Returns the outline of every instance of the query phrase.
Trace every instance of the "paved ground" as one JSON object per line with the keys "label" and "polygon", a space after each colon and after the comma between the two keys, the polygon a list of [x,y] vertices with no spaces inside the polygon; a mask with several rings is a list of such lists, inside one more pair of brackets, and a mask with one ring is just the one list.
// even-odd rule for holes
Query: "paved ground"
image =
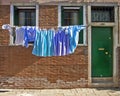
{"label": "paved ground", "polygon": [[78,88],[74,89],[45,89],[41,90],[27,89],[0,89],[0,96],[120,96],[120,88]]}

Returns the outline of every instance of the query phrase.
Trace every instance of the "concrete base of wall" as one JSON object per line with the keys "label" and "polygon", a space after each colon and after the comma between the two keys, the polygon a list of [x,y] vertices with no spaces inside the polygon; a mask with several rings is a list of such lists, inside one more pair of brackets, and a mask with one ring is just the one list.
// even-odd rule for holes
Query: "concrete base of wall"
{"label": "concrete base of wall", "polygon": [[47,78],[36,78],[38,77],[33,78],[35,77],[31,78],[17,77],[4,77],[6,78],[2,77],[4,78],[0,78],[0,88],[33,88],[37,89],[36,88],[40,89],[51,88],[76,88],[83,87],[87,87],[87,80],[86,80],[83,78],[79,79],[81,80],[73,81],[66,81],[66,82],[62,80],[57,80],[56,82],[52,83],[50,81],[49,82]]}

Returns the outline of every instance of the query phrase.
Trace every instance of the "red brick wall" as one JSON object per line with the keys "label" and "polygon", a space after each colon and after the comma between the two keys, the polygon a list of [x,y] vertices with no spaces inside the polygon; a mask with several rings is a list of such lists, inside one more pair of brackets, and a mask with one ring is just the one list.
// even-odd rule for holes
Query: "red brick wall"
{"label": "red brick wall", "polygon": [[[37,57],[31,54],[32,52],[32,45],[28,48],[27,48],[20,46],[2,46],[4,45],[8,45],[9,43],[9,34],[7,30],[2,30],[0,27],[0,45],[3,45],[1,46],[0,47],[0,88],[64,88],[83,87],[87,87],[88,81],[88,51],[87,47],[77,47],[77,49],[74,54],[68,55],[69,56],[57,57]],[[52,6],[48,5],[50,6],[40,6],[39,19],[39,25],[40,27],[49,28],[54,27],[58,25],[58,11],[57,6]],[[4,24],[9,24],[10,22],[10,6],[0,6],[0,26]]]}
{"label": "red brick wall", "polygon": [[32,46],[28,48],[27,48],[20,46],[0,46],[0,88],[66,88],[83,87],[87,87],[88,79],[88,54],[87,50],[88,51],[87,47],[77,47],[75,53],[67,56],[57,57],[37,57],[31,54],[32,50]]}
{"label": "red brick wall", "polygon": [[2,30],[2,28],[1,28],[3,24],[10,24],[10,6],[6,5],[0,5],[0,45],[8,45],[9,43],[9,35],[7,30]]}
{"label": "red brick wall", "polygon": [[53,5],[55,6],[50,5],[44,6],[41,5],[39,11],[40,9],[39,16],[39,26],[43,28],[51,28],[57,26],[58,26],[58,6]]}

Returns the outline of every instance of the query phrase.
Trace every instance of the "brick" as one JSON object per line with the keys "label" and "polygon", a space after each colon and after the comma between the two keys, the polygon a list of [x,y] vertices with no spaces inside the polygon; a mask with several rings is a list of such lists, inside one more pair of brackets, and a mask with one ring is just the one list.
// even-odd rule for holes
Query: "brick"
{"label": "brick", "polygon": [[58,17],[58,13],[57,15],[58,7],[56,6],[48,5],[50,6],[46,5],[48,6],[43,5],[45,6],[41,5],[39,11],[40,9],[40,16],[39,14],[40,19],[39,26],[42,28],[49,28],[58,26],[58,19],[57,21]]}
{"label": "brick", "polygon": [[[3,83],[0,88],[4,88],[8,85],[10,85],[9,88],[12,88],[14,83],[14,88],[35,88],[37,85],[37,88],[52,88],[52,86],[55,88],[68,88],[72,86],[77,87],[79,83],[80,84],[79,87],[85,87],[87,83],[86,81],[87,81],[88,72],[86,71],[88,67],[86,62],[82,61],[83,63],[80,64],[76,62],[73,62],[73,65],[70,60],[73,59],[77,51],[71,56],[55,57],[51,57],[45,58],[33,56],[31,53],[32,47],[31,45],[28,49],[27,47],[27,49],[21,46],[0,46],[0,56],[2,57],[0,60],[2,63],[2,64],[0,63],[0,82],[4,82]],[[76,50],[81,50],[81,51],[86,49],[87,51],[87,47],[82,47]],[[80,60],[82,55],[80,55],[80,56],[76,58],[76,60]],[[69,84],[65,82],[70,82],[70,84]],[[1,79],[2,76],[3,79]],[[5,87],[5,84],[8,84],[6,85]],[[7,83],[5,83],[6,81]],[[4,86],[2,86],[3,84]],[[86,58],[87,60],[87,57]],[[38,63],[35,63],[36,62]],[[53,62],[55,63],[52,63]],[[82,83],[84,84],[81,84]]]}
{"label": "brick", "polygon": [[[0,5],[0,12],[1,14],[0,14],[0,26],[2,26],[3,24],[10,24],[10,6],[9,5]],[[9,39],[9,34],[7,30],[2,30],[1,27],[0,27],[0,34],[3,34],[0,36],[0,45],[8,45],[9,44],[9,40],[11,40]],[[1,37],[2,36],[2,37]]]}
{"label": "brick", "polygon": [[[77,47],[75,53],[67,56],[59,57],[37,57],[33,55],[32,56],[32,51],[33,45],[28,48],[27,48],[20,46],[5,46],[9,44],[9,31],[0,29],[0,45],[6,45],[4,46],[0,46],[0,82],[3,82],[0,86],[2,88],[64,88],[79,87],[83,87],[87,86],[88,74],[88,70],[87,72],[88,66],[88,50],[87,46],[85,47]],[[54,5],[41,5],[40,7],[39,22],[39,26],[42,28],[50,28],[58,26],[58,6]],[[4,14],[0,14],[0,26],[5,23],[10,23],[10,6],[6,5],[2,5],[1,7],[0,5],[0,12]],[[3,12],[5,8],[6,12]]]}

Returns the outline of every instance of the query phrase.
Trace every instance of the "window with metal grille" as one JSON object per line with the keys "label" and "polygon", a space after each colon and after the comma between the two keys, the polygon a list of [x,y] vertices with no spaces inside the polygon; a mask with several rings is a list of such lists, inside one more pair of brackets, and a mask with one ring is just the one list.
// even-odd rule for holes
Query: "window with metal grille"
{"label": "window with metal grille", "polygon": [[91,18],[92,22],[114,22],[114,7],[100,6],[92,6],[91,9]]}

